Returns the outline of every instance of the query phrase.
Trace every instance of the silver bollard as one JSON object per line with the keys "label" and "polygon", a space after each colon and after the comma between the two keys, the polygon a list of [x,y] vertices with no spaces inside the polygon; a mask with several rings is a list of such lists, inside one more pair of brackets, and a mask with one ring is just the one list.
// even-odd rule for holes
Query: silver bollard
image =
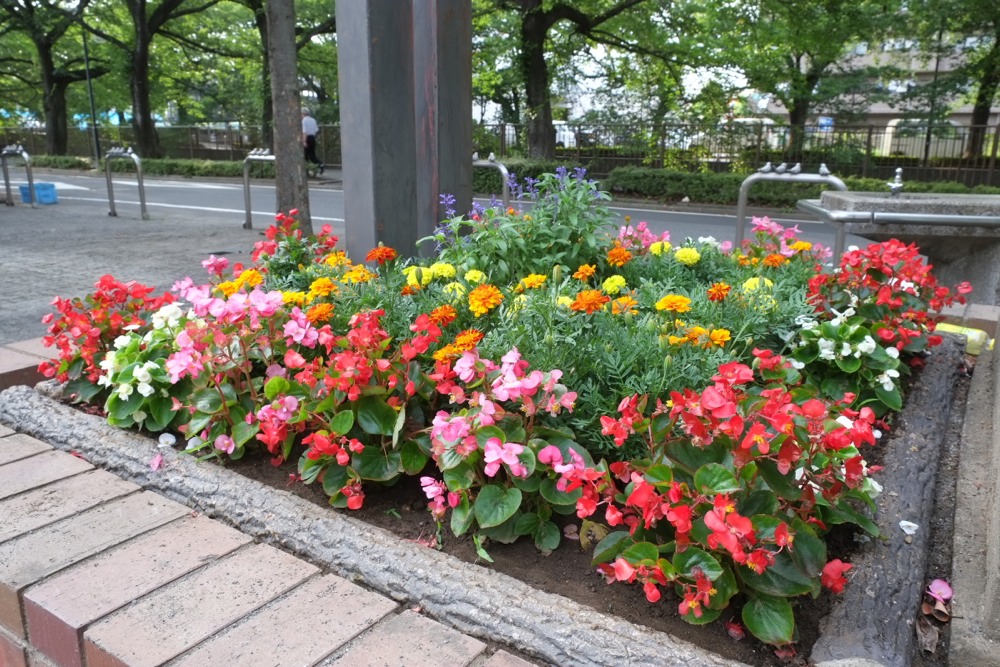
{"label": "silver bollard", "polygon": [[134,162],[136,169],[141,215],[143,220],[148,220],[149,216],[147,210],[144,189],[143,175],[141,163],[141,158],[129,148],[116,147],[111,149],[106,153],[105,162],[106,180],[110,207],[109,216],[113,217],[117,217],[115,205],[111,172],[111,161],[117,159],[130,159]]}
{"label": "silver bollard", "polygon": [[502,198],[504,209],[509,208],[510,200],[510,196],[509,173],[505,165],[497,161],[495,155],[491,152],[488,158],[484,160],[479,158],[478,153],[473,153],[473,167],[484,167],[497,169],[501,173],[502,179]]}
{"label": "silver bollard", "polygon": [[30,155],[27,152],[20,144],[9,145],[0,150],[0,164],[2,164],[2,170],[5,184],[6,198],[5,202],[7,206],[14,206],[14,204],[7,161],[7,157],[19,157],[23,159],[27,175],[28,186],[28,190],[31,195],[31,207],[37,209]]}
{"label": "silver bollard", "polygon": [[249,176],[251,162],[256,161],[264,161],[275,162],[275,156],[271,154],[269,150],[265,148],[257,148],[250,151],[244,160],[243,165],[243,178],[245,209],[245,219],[242,226],[243,229],[252,229],[252,221],[251,198]]}

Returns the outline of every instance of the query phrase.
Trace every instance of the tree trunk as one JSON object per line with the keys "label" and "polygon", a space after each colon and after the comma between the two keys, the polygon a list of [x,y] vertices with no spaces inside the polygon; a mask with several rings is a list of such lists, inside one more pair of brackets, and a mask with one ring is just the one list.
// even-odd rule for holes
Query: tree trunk
{"label": "tree trunk", "polygon": [[555,147],[555,135],[552,123],[548,70],[544,51],[546,32],[546,21],[539,2],[535,1],[532,7],[525,12],[521,25],[520,43],[521,53],[521,65],[526,87],[527,124],[529,157],[539,159],[550,159],[554,157]]}
{"label": "tree trunk", "polygon": [[982,158],[987,128],[990,118],[992,105],[1000,86],[1000,42],[995,40],[991,52],[984,58],[975,101],[971,118],[969,139],[965,153],[965,158],[976,159]]}
{"label": "tree trunk", "polygon": [[48,45],[36,43],[40,61],[41,80],[43,91],[43,108],[46,126],[46,152],[50,155],[65,155],[67,147],[67,115],[65,94],[66,88],[65,84],[60,85],[57,81],[51,50]]}
{"label": "tree trunk", "polygon": [[132,57],[131,79],[130,83],[132,99],[132,124],[134,132],[135,150],[141,158],[161,158],[162,153],[152,116],[149,75],[149,54],[152,37],[147,22],[145,10],[145,2],[131,2],[130,6],[135,30],[135,42]]}
{"label": "tree trunk", "polygon": [[786,158],[790,161],[795,161],[800,160],[804,148],[805,138],[805,126],[807,121],[810,108],[808,99],[797,98],[792,100],[788,107],[790,132],[789,141],[786,150]]}
{"label": "tree trunk", "polygon": [[276,172],[277,210],[287,214],[293,209],[299,209],[298,219],[303,234],[313,235],[311,220],[304,157],[304,148],[301,127],[301,106],[299,97],[295,35],[295,13],[294,0],[267,0],[268,49],[271,54],[271,89],[274,113],[274,148]]}

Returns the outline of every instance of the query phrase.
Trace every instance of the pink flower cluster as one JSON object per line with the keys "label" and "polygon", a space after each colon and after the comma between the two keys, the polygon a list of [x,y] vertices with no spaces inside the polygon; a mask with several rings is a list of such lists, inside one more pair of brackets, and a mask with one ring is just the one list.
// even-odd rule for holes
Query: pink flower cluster
{"label": "pink flower cluster", "polygon": [[631,250],[647,249],[652,243],[660,241],[669,242],[670,236],[669,232],[665,231],[658,235],[649,231],[647,222],[642,221],[634,228],[630,225],[624,225],[619,228],[618,239],[624,248]]}

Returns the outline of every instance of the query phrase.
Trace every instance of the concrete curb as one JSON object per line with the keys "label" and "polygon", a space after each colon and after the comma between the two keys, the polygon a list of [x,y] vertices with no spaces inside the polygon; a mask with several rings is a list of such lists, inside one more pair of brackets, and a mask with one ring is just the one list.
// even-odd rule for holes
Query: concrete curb
{"label": "concrete curb", "polygon": [[[360,582],[396,600],[419,604],[427,614],[463,632],[509,645],[554,664],[602,667],[609,665],[736,667],[742,665],[667,635],[616,619],[562,597],[538,591],[513,578],[463,562],[436,551],[397,539],[391,533],[325,510],[282,490],[275,490],[214,465],[197,463],[193,458],[156,446],[154,442],[107,425],[102,419],[81,413],[22,385],[0,393],[0,422],[61,449],[76,451],[86,459],[130,481],[227,522],[247,534],[305,557],[348,579]],[[154,472],[148,463],[158,454],[163,454],[164,465]]]}

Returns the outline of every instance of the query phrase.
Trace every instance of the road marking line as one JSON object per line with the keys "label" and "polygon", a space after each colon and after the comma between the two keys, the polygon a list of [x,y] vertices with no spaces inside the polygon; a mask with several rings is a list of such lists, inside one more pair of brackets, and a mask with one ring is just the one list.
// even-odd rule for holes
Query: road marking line
{"label": "road marking line", "polygon": [[[234,209],[194,206],[147,202],[147,208],[156,207],[225,213],[231,213],[245,215],[245,209]],[[79,197],[63,197],[63,199],[75,201],[102,202],[107,202],[107,199],[103,199]],[[339,218],[316,216],[312,216],[313,220],[332,222],[344,222],[344,219]],[[116,199],[115,205],[126,204],[138,206],[141,204],[137,201],[120,200]],[[252,211],[252,215],[275,216],[275,212],[263,211]]]}

